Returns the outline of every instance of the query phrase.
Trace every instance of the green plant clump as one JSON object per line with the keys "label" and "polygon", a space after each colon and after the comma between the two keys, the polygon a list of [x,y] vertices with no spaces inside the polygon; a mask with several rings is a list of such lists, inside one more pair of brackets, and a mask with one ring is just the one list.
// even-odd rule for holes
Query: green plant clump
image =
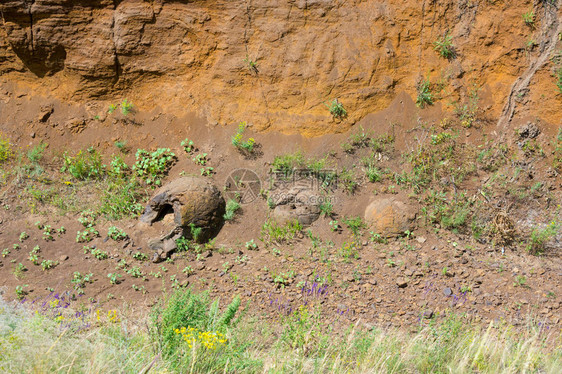
{"label": "green plant clump", "polygon": [[11,158],[13,154],[11,145],[8,139],[1,132],[0,134],[0,164],[6,161]]}
{"label": "green plant clump", "polygon": [[233,146],[240,150],[245,152],[252,153],[254,149],[256,143],[254,138],[252,137],[245,141],[243,139],[243,134],[247,126],[246,121],[239,124],[236,134],[232,137],[231,141]]}
{"label": "green plant clump", "polygon": [[181,145],[186,153],[190,153],[195,149],[193,141],[187,138],[185,138],[181,143]]}
{"label": "green plant clump", "polygon": [[529,27],[534,27],[535,18],[535,14],[534,11],[528,11],[530,12],[523,13],[522,17],[526,25],[531,26]]}
{"label": "green plant clump", "polygon": [[431,84],[428,78],[423,80],[418,84],[417,89],[417,94],[416,105],[421,108],[424,108],[429,105],[433,105],[434,101],[434,96],[431,90]]}
{"label": "green plant clump", "polygon": [[73,177],[79,180],[100,179],[103,177],[104,173],[105,165],[102,164],[102,160],[100,155],[92,146],[85,151],[80,151],[74,156],[69,156],[65,153],[63,157],[63,166],[60,171],[70,173]]}
{"label": "green plant clump", "polygon": [[219,312],[219,301],[211,302],[208,293],[195,294],[190,288],[181,292],[176,292],[160,303],[157,307],[153,308],[151,315],[152,326],[151,335],[154,340],[165,357],[174,357],[178,351],[182,351],[185,341],[179,332],[188,327],[202,331],[208,331],[224,333],[231,324],[236,324],[234,318],[240,307],[240,298],[236,295],[230,303],[221,314]]}
{"label": "green plant clump", "polygon": [[295,238],[298,233],[302,232],[303,228],[300,223],[296,220],[290,221],[284,225],[278,224],[275,220],[268,219],[262,227],[261,231],[261,235],[260,239],[265,243],[281,243],[289,241]]}
{"label": "green plant clump", "polygon": [[163,176],[167,173],[170,167],[174,164],[176,157],[174,153],[168,148],[160,148],[151,153],[142,149],[138,149],[136,153],[136,162],[133,169],[139,177],[144,178],[146,184],[150,185],[161,186]]}
{"label": "green plant clump", "polygon": [[433,43],[434,47],[434,50],[438,52],[438,54],[444,58],[448,59],[452,59],[455,55],[454,47],[452,41],[452,36],[448,33],[442,37],[437,40]]}
{"label": "green plant clump", "polygon": [[230,199],[229,199],[226,204],[226,211],[223,217],[223,218],[227,221],[233,220],[235,216],[237,211],[240,209],[240,205],[236,200]]}
{"label": "green plant clump", "polygon": [[559,233],[560,225],[553,221],[549,223],[549,224],[542,228],[535,228],[531,233],[526,246],[526,250],[533,254],[538,255],[543,254],[545,251],[547,242],[554,237]]}
{"label": "green plant clump", "polygon": [[127,217],[137,217],[144,209],[143,203],[147,196],[146,192],[142,190],[140,184],[133,178],[115,180],[109,181],[104,189],[101,205],[99,211],[102,214],[108,219],[113,220],[118,220]]}
{"label": "green plant clump", "polygon": [[108,237],[116,241],[118,241],[123,240],[128,238],[128,236],[122,229],[118,228],[115,226],[111,226],[108,230]]}
{"label": "green plant clump", "polygon": [[325,103],[329,111],[333,118],[338,119],[342,119],[346,117],[347,116],[347,112],[342,103],[339,102],[337,98],[333,100],[329,103]]}
{"label": "green plant clump", "polygon": [[337,174],[335,170],[329,167],[327,160],[327,156],[321,159],[306,159],[301,151],[296,151],[296,152],[278,156],[275,156],[272,166],[271,171],[274,174],[276,178],[288,179],[297,172],[299,173],[298,177],[312,177],[317,179],[323,188],[329,186],[335,182],[337,178]]}
{"label": "green plant clump", "polygon": [[133,109],[133,104],[126,99],[125,99],[121,102],[120,107],[121,105],[121,111],[124,116],[127,116]]}
{"label": "green plant clump", "polygon": [[360,217],[345,217],[342,221],[350,230],[355,237],[357,237],[360,235],[362,228],[363,230],[366,226],[366,225]]}

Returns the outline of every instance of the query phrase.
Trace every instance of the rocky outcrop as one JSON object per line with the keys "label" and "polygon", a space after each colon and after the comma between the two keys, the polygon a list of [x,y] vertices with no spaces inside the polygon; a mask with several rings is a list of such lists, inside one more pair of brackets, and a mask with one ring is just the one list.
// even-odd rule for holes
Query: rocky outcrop
{"label": "rocky outcrop", "polygon": [[[5,80],[11,80],[72,100],[131,98],[140,109],[150,109],[157,105],[178,116],[197,109],[211,121],[222,123],[246,121],[259,130],[270,128],[289,133],[299,132],[309,135],[344,131],[366,115],[386,107],[400,90],[416,96],[416,84],[423,75],[447,85],[448,101],[466,98],[470,84],[475,83],[489,112],[498,116],[512,84],[527,65],[525,44],[533,31],[525,27],[520,15],[530,10],[528,2],[371,0],[333,1],[329,0],[253,1],[122,0],[5,0],[0,5],[0,72]],[[558,121],[556,110],[538,112],[545,107],[558,108],[548,103],[556,98],[556,87],[550,72],[536,74],[529,86],[529,99],[541,104],[527,114]],[[452,36],[457,59],[449,60],[440,57],[433,49],[433,43],[447,32]],[[337,97],[347,110],[346,120],[332,120],[325,103]],[[557,5],[549,2],[536,2],[537,24],[545,11],[561,17]]]}

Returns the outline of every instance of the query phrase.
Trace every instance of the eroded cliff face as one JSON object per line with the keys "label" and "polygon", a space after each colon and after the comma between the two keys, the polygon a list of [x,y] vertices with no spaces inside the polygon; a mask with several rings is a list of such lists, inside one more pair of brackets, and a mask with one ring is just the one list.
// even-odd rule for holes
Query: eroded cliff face
{"label": "eroded cliff face", "polygon": [[[171,113],[180,115],[195,111],[218,123],[250,122],[259,130],[271,129],[308,135],[343,131],[368,114],[383,109],[401,90],[416,97],[416,85],[422,77],[429,77],[434,85],[436,98],[443,106],[457,100],[466,101],[470,87],[477,87],[481,107],[493,122],[503,114],[511,118],[538,117],[549,123],[558,123],[561,102],[552,73],[556,67],[551,58],[559,39],[560,1],[404,0],[283,0],[176,1],[108,0],[4,0],[0,6],[2,25],[0,29],[0,79],[28,86],[39,94],[47,94],[74,101],[130,99],[143,110],[158,106]],[[448,32],[452,37],[457,57],[447,60],[434,52],[433,43]],[[335,98],[343,103],[349,115],[344,121],[333,121],[324,103]],[[531,74],[527,84],[513,90],[512,85],[527,72]],[[533,25],[524,24],[522,14],[534,10],[536,17]],[[509,96],[515,108],[511,114],[503,111]],[[538,65],[535,71],[528,71],[533,64]]]}

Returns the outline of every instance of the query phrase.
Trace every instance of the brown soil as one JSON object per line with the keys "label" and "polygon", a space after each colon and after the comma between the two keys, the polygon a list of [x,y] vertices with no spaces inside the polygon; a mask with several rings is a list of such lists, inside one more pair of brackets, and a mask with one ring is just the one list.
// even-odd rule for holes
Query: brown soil
{"label": "brown soil", "polygon": [[[26,162],[12,158],[0,168],[0,249],[10,249],[0,260],[0,282],[7,298],[15,298],[14,287],[25,284],[29,300],[72,289],[73,272],[94,273],[94,280],[77,299],[92,298],[110,307],[126,305],[148,308],[175,282],[228,299],[239,293],[256,311],[272,317],[307,303],[321,303],[327,319],[409,326],[447,310],[465,312],[478,321],[501,320],[520,325],[529,315],[549,325],[562,325],[562,237],[560,231],[546,242],[543,255],[533,255],[524,250],[533,229],[552,221],[561,223],[561,171],[553,166],[555,143],[560,124],[560,96],[553,73],[560,68],[561,1],[435,1],[259,2],[111,1],[14,0],[0,4],[0,132],[23,154],[42,142],[48,145],[41,163],[43,175],[9,174]],[[333,193],[334,217],[322,217],[289,242],[268,245],[260,240],[261,228],[271,212],[264,197],[243,206],[233,222],[227,222],[208,251],[175,254],[170,262],[152,263],[147,237],[134,218],[116,222],[100,219],[96,227],[101,235],[90,243],[76,243],[76,232],[84,229],[77,219],[82,211],[98,207],[102,186],[93,182],[77,182],[60,170],[62,154],[95,147],[108,163],[112,154],[121,154],[131,166],[137,149],[170,148],[179,158],[163,182],[185,174],[200,175],[200,169],[179,145],[185,137],[194,141],[198,153],[206,153],[214,174],[208,178],[221,190],[233,169],[244,168],[256,171],[266,192],[274,157],[300,150],[309,158],[323,158],[339,171],[351,169],[358,188],[349,194],[341,183]],[[438,188],[449,193],[465,193],[479,209],[489,231],[477,238],[469,228],[450,230],[426,219],[421,209],[412,235],[374,244],[366,228],[348,257],[341,255],[354,239],[343,218],[363,216],[366,207],[375,197],[395,196],[422,209],[430,189],[399,185],[393,177],[413,169],[406,156],[432,141],[431,135],[454,132],[460,151],[452,155],[474,168],[462,182],[443,177]],[[378,168],[391,171],[382,182],[370,183],[362,170],[361,159],[371,153],[367,148],[345,153],[341,148],[349,136],[365,131],[374,136],[389,134],[395,138],[392,148],[376,156]],[[239,121],[249,122],[244,137],[255,137],[259,147],[252,157],[247,157],[230,144]],[[422,109],[415,105],[416,87],[424,76],[431,80],[435,104]],[[454,43],[455,57],[447,60],[435,52],[433,43],[449,31]],[[472,121],[468,126],[452,109],[457,101],[468,106],[471,90],[477,93]],[[44,271],[27,259],[34,246],[40,245],[39,259],[59,260],[57,267]],[[540,130],[529,149],[516,132],[530,121]],[[55,193],[64,209],[33,199],[30,188]],[[335,121],[324,104],[338,97],[349,116]],[[121,227],[132,239],[121,242],[105,239],[110,226]],[[67,230],[46,242],[35,222]],[[115,266],[122,260],[141,269],[147,280],[135,278]],[[107,109],[127,97],[135,107],[128,116]],[[83,251],[84,244],[109,252],[109,259],[99,260]],[[535,25],[524,24],[521,14],[535,10]],[[12,271],[19,262],[29,269],[18,279]],[[119,284],[110,284],[108,273],[122,274]],[[126,153],[117,150],[116,141],[126,141]],[[329,223],[337,219],[343,228],[334,232]],[[254,239],[258,250],[248,250],[244,244]],[[133,259],[137,252],[146,253],[148,261]],[[189,265],[195,272],[188,277],[181,271]],[[316,248],[310,236],[318,237],[324,243]],[[483,161],[476,161],[482,151],[491,152]],[[18,240],[24,230],[30,238]]]}
{"label": "brown soil", "polygon": [[[126,139],[129,149],[170,147],[179,157],[166,180],[171,180],[183,173],[198,175],[199,169],[178,145],[185,138],[194,139],[198,154],[205,152],[215,172],[210,178],[220,189],[233,169],[246,168],[256,171],[267,190],[269,166],[276,155],[302,150],[308,157],[321,157],[330,154],[329,160],[340,167],[352,168],[368,152],[361,149],[350,155],[340,148],[350,134],[365,130],[376,134],[395,133],[395,148],[381,159],[379,167],[401,171],[409,166],[401,154],[411,149],[424,132],[419,123],[438,124],[442,114],[434,108],[420,111],[406,94],[399,95],[386,110],[366,117],[350,133],[309,138],[293,135],[248,132],[245,136],[254,136],[259,144],[258,157],[246,158],[229,143],[235,126],[213,126],[194,116],[175,118],[156,109],[149,113],[136,111],[126,117],[116,112],[110,116],[101,104],[85,106],[64,104],[56,99],[32,96],[14,85],[4,85],[2,124],[4,134],[26,150],[42,141],[49,146],[42,164],[52,185],[60,186],[62,195],[75,191],[76,211],[62,212],[54,207],[36,202],[24,193],[24,186],[41,180],[9,178],[2,188],[0,248],[11,248],[17,242],[21,247],[1,259],[0,276],[7,297],[14,297],[13,289],[18,285],[27,284],[30,299],[48,295],[51,289],[60,292],[72,289],[71,279],[74,272],[94,273],[94,283],[86,285],[84,298],[91,298],[110,307],[123,305],[150,306],[172,285],[171,276],[175,276],[180,286],[190,285],[226,300],[239,293],[244,301],[250,300],[252,308],[270,315],[283,313],[305,303],[322,303],[325,317],[343,322],[360,320],[366,324],[415,325],[423,313],[427,316],[448,310],[464,312],[481,321],[505,319],[514,324],[522,323],[530,314],[549,324],[560,324],[562,284],[560,245],[555,243],[543,257],[527,254],[521,245],[493,246],[491,239],[478,241],[469,235],[458,234],[426,224],[420,218],[413,236],[393,239],[386,244],[371,243],[367,229],[357,243],[356,257],[344,258],[340,249],[353,240],[351,233],[341,222],[344,217],[363,216],[365,207],[376,196],[385,196],[392,181],[370,184],[357,167],[354,171],[359,187],[352,196],[339,187],[333,194],[335,215],[331,218],[321,218],[308,229],[324,242],[333,241],[333,247],[315,248],[305,231],[291,242],[267,246],[258,238],[269,211],[266,200],[261,198],[242,207],[234,222],[227,222],[214,242],[213,249],[198,256],[194,253],[174,254],[172,262],[150,263],[151,252],[144,244],[148,238],[138,227],[135,219],[113,222],[101,221],[96,227],[101,235],[90,243],[76,243],[76,232],[84,229],[77,221],[80,211],[97,204],[94,183],[63,184],[71,177],[60,172],[60,154],[94,145],[107,157],[118,151],[113,142]],[[533,183],[544,179],[555,197],[551,202],[538,196],[525,203],[513,203],[503,190],[491,196],[496,210],[508,209],[520,228],[559,201],[560,177],[548,178],[546,161],[532,162]],[[483,120],[477,129],[461,129],[460,139],[468,144],[481,144],[490,131]],[[61,262],[53,269],[44,271],[27,260],[30,249],[40,245],[39,261],[49,259]],[[491,174],[481,170],[461,188],[474,195]],[[34,225],[38,221],[56,228],[64,226],[67,232],[45,242],[42,231]],[[132,241],[118,242],[106,238],[107,229],[114,224],[132,236]],[[123,258],[130,267],[138,266],[146,277],[144,281],[115,268]],[[102,261],[82,251],[85,244],[109,252],[110,258]],[[12,272],[15,265],[21,262],[28,268],[20,280]],[[415,194],[397,187],[398,197],[415,202]],[[53,112],[45,122],[38,121],[42,108],[53,108]],[[312,291],[315,280],[330,284],[319,294]],[[294,274],[283,287],[275,277],[290,272]],[[123,274],[118,285],[110,284],[108,273]],[[329,224],[331,219],[338,219],[343,228],[333,233]],[[146,253],[150,260],[140,262],[131,256],[137,252]],[[258,245],[258,250],[248,250],[244,244],[253,239]],[[68,123],[84,123],[82,130],[73,132]],[[130,166],[134,162],[134,151],[124,157]],[[188,277],[181,271],[190,265],[195,272]],[[20,243],[19,236],[23,230],[31,237]],[[517,277],[525,277],[525,285],[517,285]],[[133,286],[143,287],[144,291],[136,291]],[[525,173],[521,187],[529,177]]]}

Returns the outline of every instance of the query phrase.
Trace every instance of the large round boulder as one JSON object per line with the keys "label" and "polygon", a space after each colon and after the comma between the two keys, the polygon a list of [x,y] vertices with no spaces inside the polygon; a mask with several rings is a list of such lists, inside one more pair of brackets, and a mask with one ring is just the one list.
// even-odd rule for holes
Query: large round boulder
{"label": "large round boulder", "polygon": [[162,235],[149,241],[148,245],[159,254],[160,258],[165,258],[176,249],[176,240],[183,236],[200,242],[205,241],[217,235],[224,222],[225,202],[219,190],[212,184],[203,178],[193,177],[182,177],[171,182],[158,189],[148,203],[140,219],[141,222],[150,226],[161,225],[160,231]]}
{"label": "large round boulder", "polygon": [[408,204],[395,198],[380,198],[370,203],[366,208],[364,217],[366,222],[370,229],[379,234],[386,237],[390,237],[403,235],[407,231],[413,231],[416,214],[416,209]]}

